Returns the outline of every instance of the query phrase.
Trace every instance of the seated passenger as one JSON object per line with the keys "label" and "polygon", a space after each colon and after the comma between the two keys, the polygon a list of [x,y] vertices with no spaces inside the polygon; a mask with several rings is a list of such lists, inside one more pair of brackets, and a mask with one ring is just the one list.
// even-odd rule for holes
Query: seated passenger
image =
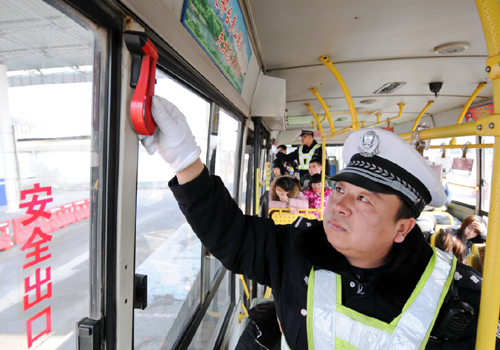
{"label": "seated passenger", "polygon": [[[309,203],[309,209],[321,209],[321,174],[314,174],[311,178],[309,185],[303,192],[304,195],[307,199]],[[327,202],[332,192],[331,188],[325,187],[324,196],[324,203],[323,208],[326,208]],[[320,219],[320,212],[314,212],[318,219]]]}
{"label": "seated passenger", "polygon": [[287,174],[287,172],[281,160],[280,159],[276,159],[272,162],[271,167],[271,173],[270,182],[272,183],[276,178]]}
{"label": "seated passenger", "polygon": [[300,177],[300,181],[301,187],[304,187],[304,184],[306,180],[310,180],[313,175],[316,174],[321,174],[322,170],[322,163],[321,158],[317,157],[313,157],[309,163],[309,167],[308,174],[305,174]]}
{"label": "seated passenger", "polygon": [[466,263],[466,258],[465,253],[466,247],[464,243],[456,237],[457,230],[450,228],[441,229],[438,234],[436,238],[435,244],[436,248],[440,249],[446,252],[453,254],[459,262]]}
{"label": "seated passenger", "polygon": [[471,254],[472,245],[477,243],[481,244],[486,242],[486,238],[487,230],[486,223],[483,218],[477,215],[473,215],[466,218],[462,223],[456,234],[456,235],[464,244],[466,248],[465,251],[465,258]]}
{"label": "seated passenger", "polygon": [[298,179],[286,175],[276,178],[272,185],[269,195],[269,208],[280,208],[284,209],[289,208],[291,213],[294,214],[298,212],[298,209],[308,209],[308,201],[300,190]]}

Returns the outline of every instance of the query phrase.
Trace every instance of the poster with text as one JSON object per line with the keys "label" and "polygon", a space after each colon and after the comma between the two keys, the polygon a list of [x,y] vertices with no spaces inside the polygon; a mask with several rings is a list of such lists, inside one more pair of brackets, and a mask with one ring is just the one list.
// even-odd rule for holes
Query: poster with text
{"label": "poster with text", "polygon": [[494,107],[493,103],[492,103],[468,109],[465,116],[466,122],[472,121],[476,121],[481,118],[488,117],[494,114]]}
{"label": "poster with text", "polygon": [[185,0],[182,16],[181,20],[183,24],[223,73],[240,94],[241,93],[250,58],[252,53],[247,30],[238,0]]}

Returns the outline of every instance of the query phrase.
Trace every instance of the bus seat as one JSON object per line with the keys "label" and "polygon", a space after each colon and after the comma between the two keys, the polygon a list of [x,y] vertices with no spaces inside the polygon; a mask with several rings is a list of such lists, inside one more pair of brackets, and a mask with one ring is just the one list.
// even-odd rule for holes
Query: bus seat
{"label": "bus seat", "polygon": [[326,187],[328,187],[333,190],[335,188],[336,182],[337,181],[330,180],[326,180]]}
{"label": "bus seat", "polygon": [[311,209],[299,209],[299,213],[295,214],[290,214],[289,209],[279,209],[273,208],[269,210],[269,218],[273,219],[274,223],[278,225],[284,225],[293,223],[300,216],[311,220],[318,219],[314,213],[318,211]]}
{"label": "bus seat", "polygon": [[416,224],[418,225],[422,232],[427,242],[433,236],[434,236],[436,224],[435,218],[432,216],[422,215],[416,219]]}
{"label": "bus seat", "polygon": [[482,244],[473,244],[471,251],[471,253],[467,258],[467,264],[482,274],[482,267],[484,259],[485,250],[486,244],[484,243]]}
{"label": "bus seat", "polygon": [[420,217],[425,216],[433,216],[435,219],[437,224],[442,225],[446,225],[451,226],[449,225],[454,225],[454,221],[453,216],[448,213],[449,212],[439,211],[423,211]]}

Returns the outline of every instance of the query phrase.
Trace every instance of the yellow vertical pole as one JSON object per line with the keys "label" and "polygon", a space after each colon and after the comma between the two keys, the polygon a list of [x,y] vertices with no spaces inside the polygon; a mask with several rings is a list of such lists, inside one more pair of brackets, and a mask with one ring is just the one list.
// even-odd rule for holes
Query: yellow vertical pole
{"label": "yellow vertical pole", "polygon": [[303,104],[311,111],[313,115],[317,122],[319,131],[320,131],[322,140],[322,162],[321,183],[322,187],[321,196],[320,219],[321,220],[323,220],[324,200],[325,183],[326,161],[326,143],[321,123],[319,118],[312,108],[308,103]]}
{"label": "yellow vertical pole", "polygon": [[[476,349],[485,350],[494,350],[495,346],[500,306],[500,282],[498,278],[500,271],[500,237],[498,233],[500,229],[499,215],[500,211],[500,136],[495,136],[491,197],[489,213],[488,246],[485,258],[482,288],[476,345]],[[498,72],[498,55],[500,55],[500,4],[498,0],[476,0],[476,4],[483,29],[489,57],[488,62],[494,61],[497,66],[490,66],[488,73],[493,70]],[[497,73],[496,76],[488,76],[492,79],[493,87],[494,113],[500,114],[500,78]]]}

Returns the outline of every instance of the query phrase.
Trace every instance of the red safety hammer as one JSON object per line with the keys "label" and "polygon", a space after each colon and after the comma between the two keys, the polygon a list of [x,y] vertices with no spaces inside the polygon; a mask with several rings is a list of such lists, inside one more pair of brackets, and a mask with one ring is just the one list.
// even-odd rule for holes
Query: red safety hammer
{"label": "red safety hammer", "polygon": [[127,48],[132,54],[132,71],[130,85],[135,91],[130,105],[131,119],[134,127],[138,134],[143,135],[153,135],[155,130],[156,125],[151,114],[152,98],[154,94],[154,86],[156,82],[156,65],[158,57],[158,52],[154,45],[149,39],[145,33],[134,31],[124,31],[124,38]]}

